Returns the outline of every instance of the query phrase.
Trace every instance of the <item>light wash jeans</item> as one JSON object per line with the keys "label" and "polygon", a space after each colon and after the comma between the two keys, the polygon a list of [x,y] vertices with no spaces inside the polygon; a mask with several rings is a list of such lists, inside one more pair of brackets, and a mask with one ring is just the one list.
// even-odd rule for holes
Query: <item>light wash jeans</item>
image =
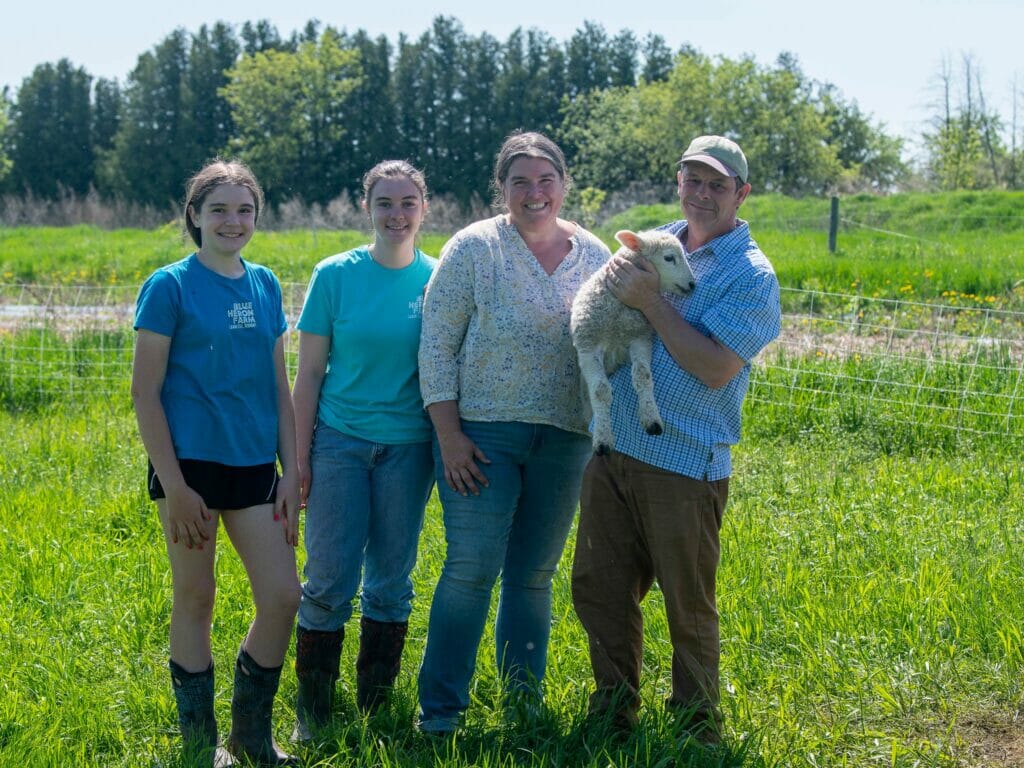
{"label": "light wash jeans", "polygon": [[305,543],[307,554],[298,619],[303,628],[321,631],[334,631],[342,627],[353,614],[353,600],[359,590],[361,571],[362,577],[361,614],[379,622],[402,622],[408,619],[414,594],[410,575],[416,561],[417,547],[425,509],[434,481],[433,461],[429,442],[395,445],[378,444],[347,435],[321,423],[315,428],[310,460],[312,479],[306,512]]}
{"label": "light wash jeans", "polygon": [[551,623],[551,585],[577,506],[583,468],[591,453],[591,438],[551,426],[514,422],[461,422],[464,431],[493,463],[480,465],[490,484],[477,496],[461,496],[446,485],[436,439],[434,445],[438,491],[443,510],[447,548],[445,563],[432,602],[425,653],[419,674],[420,728],[427,732],[455,731],[469,703],[469,689],[496,579],[501,575],[500,596],[495,627],[496,663],[507,690],[539,697],[545,670]]}

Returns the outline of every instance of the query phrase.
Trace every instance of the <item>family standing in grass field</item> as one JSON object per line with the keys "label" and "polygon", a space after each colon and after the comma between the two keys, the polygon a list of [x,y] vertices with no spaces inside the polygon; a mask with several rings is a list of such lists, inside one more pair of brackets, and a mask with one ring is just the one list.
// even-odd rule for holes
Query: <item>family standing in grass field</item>
{"label": "family standing in grass field", "polygon": [[[264,201],[259,185],[244,164],[217,160],[202,169],[188,184],[184,215],[197,252],[154,273],[139,292],[132,394],[149,463],[149,486],[165,533],[173,583],[169,662],[184,750],[196,764],[229,765],[235,758],[266,765],[297,765],[274,741],[270,715],[293,625],[298,695],[293,740],[316,748],[331,721],[346,624],[359,597],[360,635],[355,674],[357,707],[369,715],[385,704],[400,668],[413,602],[412,571],[428,498],[436,485],[444,521],[445,561],[429,603],[429,622],[418,676],[419,732],[434,739],[451,738],[463,725],[494,584],[500,584],[493,649],[508,717],[527,724],[541,712],[552,616],[552,582],[579,505],[580,517],[572,568],[572,602],[587,634],[595,685],[588,716],[613,732],[628,733],[639,720],[643,628],[640,603],[656,580],[663,594],[672,644],[670,713],[694,739],[712,745],[723,733],[718,687],[719,641],[715,590],[719,537],[751,360],[780,332],[779,282],[737,212],[751,190],[746,159],[738,145],[721,136],[696,137],[679,160],[678,193],[684,218],[660,228],[677,240],[691,280],[667,294],[657,268],[634,252],[614,256],[594,234],[559,215],[572,179],[559,146],[540,133],[513,133],[498,151],[492,183],[502,213],[456,232],[435,262],[415,245],[429,203],[424,175],[405,161],[383,161],[365,173],[362,203],[372,224],[373,243],[323,260],[314,269],[298,324],[300,348],[294,391],[289,393],[283,346],[286,324],[278,281],[270,271],[242,259]],[[598,385],[609,400],[613,438],[593,452],[588,401],[570,331],[570,309],[582,285],[599,270],[607,292],[654,331],[636,365],[624,364]],[[222,746],[217,734],[210,641],[217,528],[221,519],[249,575],[256,615],[236,657],[231,730]],[[299,586],[295,556],[301,507],[306,508],[304,582]],[[637,394],[652,386],[660,421],[642,420]]]}

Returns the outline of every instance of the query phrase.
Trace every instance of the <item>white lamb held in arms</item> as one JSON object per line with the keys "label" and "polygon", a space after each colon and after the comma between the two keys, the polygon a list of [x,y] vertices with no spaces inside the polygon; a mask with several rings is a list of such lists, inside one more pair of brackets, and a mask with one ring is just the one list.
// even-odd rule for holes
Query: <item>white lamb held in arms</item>
{"label": "white lamb held in arms", "polygon": [[[607,375],[629,360],[632,366],[632,384],[638,398],[639,421],[649,435],[661,435],[663,424],[654,396],[651,370],[653,330],[642,313],[621,303],[606,286],[607,264],[585,282],[574,299],[571,312],[571,333],[594,416],[592,443],[596,455],[607,454],[614,445],[611,417],[612,391]],[[645,257],[659,272],[662,292],[680,295],[689,293],[697,285],[678,238],[666,231],[647,231],[636,233],[622,229],[614,237],[623,246],[615,253],[633,262]]]}

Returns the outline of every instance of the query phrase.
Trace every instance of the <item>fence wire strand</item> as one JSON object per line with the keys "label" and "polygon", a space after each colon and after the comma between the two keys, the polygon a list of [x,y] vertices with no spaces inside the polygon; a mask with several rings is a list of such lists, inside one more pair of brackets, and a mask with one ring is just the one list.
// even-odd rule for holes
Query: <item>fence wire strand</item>
{"label": "fence wire strand", "polygon": [[[750,402],[820,414],[840,409],[910,420],[918,426],[981,435],[1024,437],[1024,313],[987,307],[876,298],[861,295],[783,288],[783,328],[779,339],[759,356],[752,370]],[[0,401],[8,407],[35,400],[70,400],[89,397],[127,398],[132,358],[135,287],[0,284]],[[282,286],[289,330],[285,342],[290,375],[295,373],[297,346],[295,327],[306,285],[288,282]]]}

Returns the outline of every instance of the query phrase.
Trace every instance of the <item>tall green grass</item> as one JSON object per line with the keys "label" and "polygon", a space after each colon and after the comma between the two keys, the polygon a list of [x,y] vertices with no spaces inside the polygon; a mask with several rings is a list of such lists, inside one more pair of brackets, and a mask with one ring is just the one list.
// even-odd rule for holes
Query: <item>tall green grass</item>
{"label": "tall green grass", "polygon": [[[825,428],[787,426],[773,410],[751,402],[725,520],[719,590],[723,645],[723,695],[728,737],[721,751],[689,745],[660,708],[670,688],[670,645],[657,589],[644,604],[647,623],[641,729],[622,742],[583,721],[590,680],[585,637],[571,609],[566,559],[556,578],[554,622],[545,711],[526,727],[508,719],[500,704],[491,644],[483,643],[465,736],[453,743],[427,741],[414,733],[415,671],[422,654],[431,591],[439,574],[443,552],[439,509],[431,502],[415,576],[417,594],[408,646],[393,711],[369,722],[356,715],[353,700],[354,641],[345,647],[335,728],[327,745],[303,753],[312,766],[692,765],[697,766],[984,766],[985,732],[1013,732],[1022,693],[1024,611],[1020,442],[982,441],[969,446],[934,444],[927,450],[878,451],[842,418]],[[144,491],[144,460],[126,398],[98,398],[70,407],[56,401],[40,411],[0,412],[0,431],[8,437],[0,461],[0,659],[0,754],[4,765],[176,765],[175,711],[166,669],[170,582],[159,524]],[[213,633],[220,722],[228,724],[231,661],[251,616],[245,576],[223,533],[217,567],[219,590]],[[295,685],[290,653],[275,711],[279,739],[290,733]]]}
{"label": "tall green grass", "polygon": [[[826,249],[827,202],[753,198],[743,211],[783,281],[787,320],[812,341],[809,347],[777,345],[754,371],[723,531],[718,593],[722,621],[725,746],[709,751],[689,742],[660,707],[670,688],[670,642],[657,588],[647,599],[642,727],[623,741],[583,720],[590,681],[586,639],[571,609],[567,557],[556,577],[554,618],[545,710],[525,725],[508,716],[501,705],[490,641],[482,645],[466,733],[453,743],[428,741],[414,732],[415,672],[423,651],[430,598],[443,558],[443,533],[436,501],[429,508],[414,579],[417,593],[405,661],[392,711],[369,722],[356,714],[353,702],[355,641],[345,645],[335,726],[326,745],[301,752],[308,765],[333,766],[824,766],[1007,766],[1024,740],[1021,716],[1024,694],[1024,509],[1021,418],[1020,317],[989,311],[1023,306],[1020,227],[1012,223],[1020,196],[844,199],[844,215],[877,228],[912,230],[919,241],[845,228],[835,257]],[[4,326],[0,338],[0,546],[0,765],[177,766],[175,710],[166,668],[170,581],[160,528],[144,490],[145,459],[130,410],[127,382],[133,333],[125,328],[68,327],[58,322],[41,328]],[[129,295],[150,270],[187,252],[175,231],[110,233],[75,228],[0,230],[0,281],[33,280],[118,286]],[[228,726],[232,659],[251,616],[245,576],[222,531],[213,637],[220,726]],[[264,232],[246,255],[273,267],[285,282],[305,283],[316,260],[366,240],[360,233]],[[295,683],[289,653],[275,715],[279,740],[291,733]],[[641,228],[676,217],[672,207],[635,211],[609,226]],[[836,336],[867,343],[837,355]],[[997,237],[986,211],[999,218],[1004,234]],[[443,240],[422,246],[436,254]]]}

